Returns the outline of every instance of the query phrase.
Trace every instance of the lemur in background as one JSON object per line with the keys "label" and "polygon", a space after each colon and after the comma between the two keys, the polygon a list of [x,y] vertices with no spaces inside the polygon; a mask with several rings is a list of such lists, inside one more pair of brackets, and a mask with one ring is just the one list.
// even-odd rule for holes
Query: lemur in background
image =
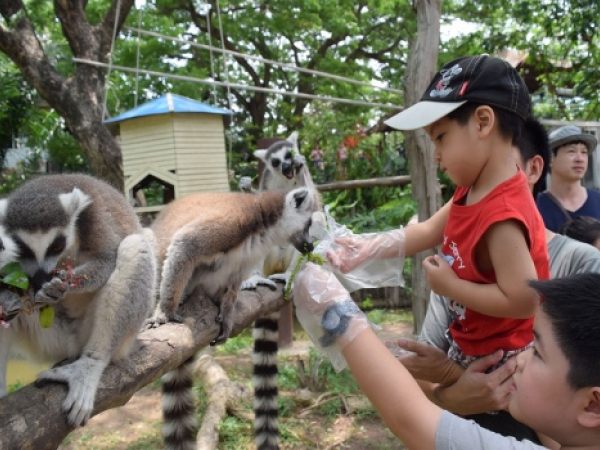
{"label": "lemur in background", "polygon": [[15,242],[17,257],[35,293],[35,304],[53,304],[56,313],[51,327],[44,329],[39,324],[39,308],[35,308],[32,314],[18,314],[10,323],[10,328],[0,328],[0,395],[6,395],[6,370],[10,352],[15,352],[41,363],[57,363],[68,359],[66,364],[42,372],[36,381],[38,385],[55,382],[68,384],[68,392],[63,404],[63,409],[71,426],[84,426],[93,411],[95,396],[102,373],[109,362],[127,357],[150,310],[155,293],[156,260],[150,234],[143,229],[134,211],[122,194],[104,182],[87,175],[73,174],[41,176],[28,182],[0,201],[0,221],[9,239]]}
{"label": "lemur in background", "polygon": [[[302,252],[312,251],[313,245],[309,234],[315,197],[310,189],[300,188],[289,192],[272,191],[255,194],[239,193],[203,193],[186,196],[167,205],[159,214],[152,227],[156,240],[158,263],[162,269],[160,276],[159,303],[153,317],[146,322],[149,327],[158,326],[170,320],[181,321],[176,311],[183,297],[192,301],[200,295],[206,296],[218,306],[216,320],[220,325],[220,332],[212,344],[224,343],[233,327],[233,309],[242,280],[248,276],[258,259],[262,259],[267,252],[284,244],[291,244]],[[163,412],[164,422],[163,434],[167,449],[195,449],[195,418],[191,368],[193,357],[163,377]]]}
{"label": "lemur in background", "polygon": [[[260,450],[277,450],[279,442],[278,419],[278,391],[277,376],[278,331],[279,311],[256,320],[253,331],[254,347],[252,358],[253,366],[254,401],[256,447]],[[304,158],[299,152],[297,142],[297,132],[295,132],[285,140],[274,143],[268,148],[255,151],[255,156],[264,162],[264,166],[258,192],[281,190],[287,192],[300,186],[310,187],[314,195],[313,212],[320,211],[320,200]],[[276,289],[275,280],[286,283],[288,278],[288,269],[297,252],[290,245],[272,248],[254,270],[253,275],[242,282],[242,289],[255,289],[257,285],[262,284]]]}

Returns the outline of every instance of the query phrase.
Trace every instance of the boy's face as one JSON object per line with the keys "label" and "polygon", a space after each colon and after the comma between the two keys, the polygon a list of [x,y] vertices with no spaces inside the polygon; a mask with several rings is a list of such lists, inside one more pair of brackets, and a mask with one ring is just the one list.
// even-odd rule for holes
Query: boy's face
{"label": "boy's face", "polygon": [[576,429],[578,412],[581,405],[581,397],[567,384],[567,376],[569,369],[569,363],[555,340],[551,324],[541,307],[536,314],[534,325],[534,348],[517,355],[517,368],[512,378],[513,384],[513,392],[509,404],[509,412],[516,419],[562,443],[567,443],[572,437],[572,432]]}
{"label": "boy's face", "polygon": [[550,166],[552,177],[558,177],[567,181],[579,181],[583,179],[588,166],[588,150],[586,145],[582,143],[569,143],[558,148],[555,156],[553,156]]}
{"label": "boy's face", "polygon": [[477,125],[472,117],[465,126],[456,121],[445,117],[424,128],[435,146],[434,156],[442,171],[447,173],[451,180],[458,186],[472,186],[476,181],[485,163],[485,153],[478,150],[479,138],[478,140]]}

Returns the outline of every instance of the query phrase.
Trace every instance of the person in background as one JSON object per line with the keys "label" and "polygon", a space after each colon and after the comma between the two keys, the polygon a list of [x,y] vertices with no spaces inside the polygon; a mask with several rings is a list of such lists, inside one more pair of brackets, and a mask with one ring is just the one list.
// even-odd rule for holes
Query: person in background
{"label": "person in background", "polygon": [[571,238],[588,244],[600,249],[600,220],[587,216],[579,216],[562,225],[559,231],[560,234],[565,235]]}
{"label": "person in background", "polygon": [[554,232],[558,232],[559,228],[565,223],[579,216],[584,215],[600,219],[600,192],[586,188],[581,184],[588,168],[589,156],[597,147],[597,138],[589,133],[584,133],[579,127],[572,125],[566,125],[551,132],[549,136],[552,153],[552,159],[550,163],[550,186],[548,190],[537,196],[537,206],[543,218],[546,228]]}

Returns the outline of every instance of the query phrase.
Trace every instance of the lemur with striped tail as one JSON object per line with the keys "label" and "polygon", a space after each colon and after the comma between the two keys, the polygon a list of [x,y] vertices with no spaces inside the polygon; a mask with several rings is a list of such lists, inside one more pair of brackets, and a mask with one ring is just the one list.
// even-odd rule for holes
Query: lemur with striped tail
{"label": "lemur with striped tail", "polygon": [[[190,195],[173,201],[161,211],[152,226],[155,236],[157,257],[161,272],[159,276],[159,302],[153,317],[147,321],[147,327],[156,327],[170,320],[182,321],[176,311],[183,297],[192,302],[200,296],[206,296],[218,306],[218,313],[215,320],[220,324],[220,331],[212,346],[226,341],[232,329],[234,307],[242,280],[249,276],[257,259],[262,259],[271,249],[290,244],[302,252],[312,251],[313,246],[309,231],[312,221],[313,204],[315,197],[311,189],[300,188],[290,191],[271,191],[254,194],[240,193],[203,193]],[[163,434],[167,449],[196,449],[196,424],[191,379],[192,357],[178,368],[163,376],[163,411],[164,423]]]}
{"label": "lemur with striped tail", "polygon": [[[253,369],[255,424],[255,436],[257,450],[273,450],[279,448],[278,412],[278,389],[277,380],[278,372],[277,361],[279,329],[278,331],[279,311],[256,320],[253,331],[254,349],[252,357]],[[265,163],[259,186],[258,192],[282,190],[287,192],[300,186],[310,187],[314,194],[313,211],[320,211],[320,200],[304,158],[298,151],[296,131],[285,140],[274,143],[269,148],[255,151],[254,155]],[[286,273],[296,253],[290,245],[273,248],[257,266],[251,277],[242,282],[242,289],[254,289],[260,284],[276,289],[275,281],[287,282],[288,274]]]}

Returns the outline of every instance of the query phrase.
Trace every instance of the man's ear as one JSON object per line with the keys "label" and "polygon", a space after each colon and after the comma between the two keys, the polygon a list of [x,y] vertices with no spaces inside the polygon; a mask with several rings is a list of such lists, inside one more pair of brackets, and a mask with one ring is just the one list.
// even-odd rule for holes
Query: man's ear
{"label": "man's ear", "polygon": [[600,431],[600,387],[593,387],[589,388],[585,398],[586,405],[580,413],[578,419],[579,424],[583,427],[590,428],[598,428]]}
{"label": "man's ear", "polygon": [[492,131],[494,127],[495,123],[495,116],[494,112],[492,108],[486,105],[477,107],[473,114],[477,126],[480,139],[486,139]]}
{"label": "man's ear", "polygon": [[543,158],[539,155],[534,155],[527,163],[524,171],[527,178],[529,184],[532,185],[536,184],[542,174],[544,163]]}

